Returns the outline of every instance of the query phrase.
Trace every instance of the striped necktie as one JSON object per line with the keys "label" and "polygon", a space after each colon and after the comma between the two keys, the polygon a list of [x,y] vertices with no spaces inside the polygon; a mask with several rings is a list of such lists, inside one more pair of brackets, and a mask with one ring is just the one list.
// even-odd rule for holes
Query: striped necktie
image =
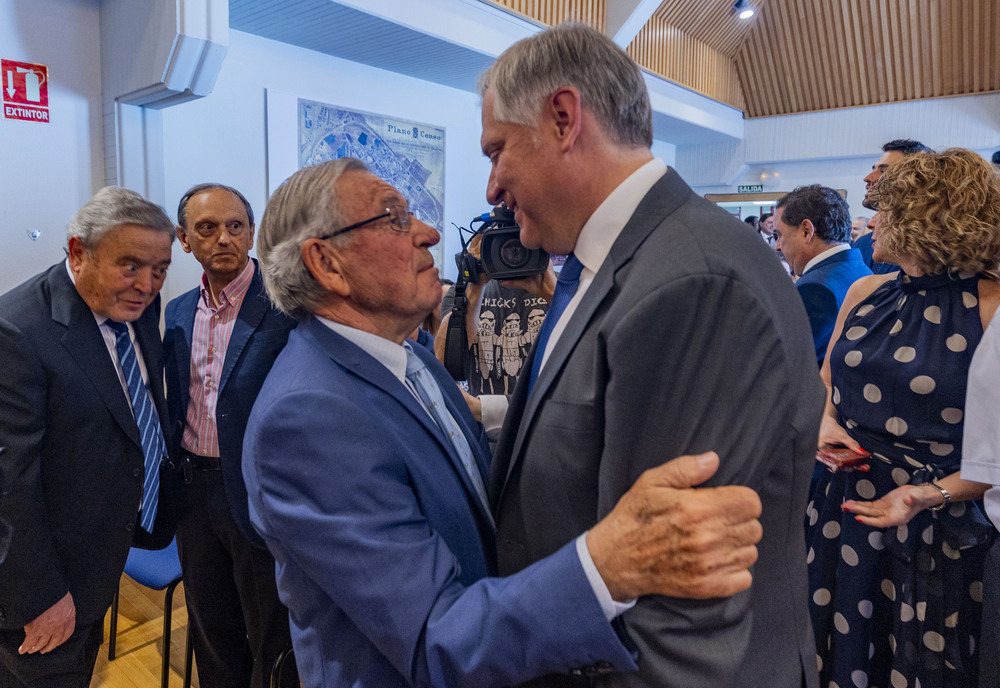
{"label": "striped necktie", "polygon": [[124,375],[130,398],[132,409],[139,433],[144,456],[145,473],[140,514],[140,526],[146,531],[152,533],[157,508],[159,487],[159,469],[161,461],[166,453],[166,449],[159,418],[143,379],[126,323],[109,320],[105,322],[116,333],[116,348],[121,368]]}

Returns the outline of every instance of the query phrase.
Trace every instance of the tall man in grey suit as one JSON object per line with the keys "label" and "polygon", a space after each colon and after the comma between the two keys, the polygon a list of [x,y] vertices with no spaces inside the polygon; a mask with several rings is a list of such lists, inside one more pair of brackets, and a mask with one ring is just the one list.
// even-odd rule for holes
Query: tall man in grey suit
{"label": "tall man in grey suit", "polygon": [[35,687],[87,688],[102,638],[103,620],[115,592],[131,545],[162,547],[170,541],[169,504],[159,503],[157,488],[168,482],[170,473],[159,469],[166,450],[163,428],[166,422],[159,324],[159,294],[170,262],[174,227],[163,211],[128,189],[107,187],[81,208],[68,226],[67,258],[0,297],[0,447],[0,472],[4,477],[0,516],[12,529],[8,555],[0,564],[0,686],[7,688]]}
{"label": "tall man in grey suit", "polygon": [[[171,451],[183,471],[178,496],[178,545],[199,678],[206,686],[266,688],[274,660],[290,642],[288,611],[278,598],[274,560],[249,522],[247,495],[241,468],[242,448],[246,423],[260,387],[296,322],[275,309],[264,289],[259,267],[248,255],[254,243],[254,216],[250,204],[237,189],[211,182],[190,188],[178,205],[178,240],[184,252],[191,253],[205,269],[200,285],[171,301],[167,306],[164,349],[168,402],[175,444]],[[283,672],[288,686],[299,684],[294,671]]]}
{"label": "tall man in grey suit", "polygon": [[276,557],[281,598],[288,604],[300,677],[306,687],[407,688],[414,686],[505,686],[556,670],[588,676],[635,664],[608,620],[620,612],[608,590],[625,597],[654,591],[696,597],[746,590],[759,526],[754,519],[760,501],[742,485],[691,491],[717,468],[718,456],[683,457],[647,472],[600,523],[530,569],[504,579],[496,578],[495,536],[486,493],[488,458],[483,427],[474,421],[457,387],[430,352],[406,339],[442,298],[430,248],[440,239],[438,233],[413,215],[400,192],[368,171],[360,160],[344,158],[299,170],[273,194],[261,224],[259,248],[265,283],[278,307],[300,321],[264,383],[248,421],[243,460],[252,522]]}
{"label": "tall man in grey suit", "polygon": [[[751,590],[726,599],[694,601],[645,595],[622,618],[625,632],[638,649],[638,671],[598,678],[598,685],[706,687],[745,686],[789,687],[817,684],[815,653],[807,610],[806,556],[802,523],[824,395],[815,367],[811,334],[801,300],[765,245],[723,211],[694,194],[675,172],[651,156],[651,109],[641,72],[628,56],[603,35],[580,25],[563,25],[521,41],[500,56],[482,78],[482,149],[492,163],[487,199],[514,209],[523,244],[569,255],[531,362],[535,372],[516,389],[494,460],[492,485],[501,575],[518,571],[545,557],[604,517],[643,471],[667,456],[717,449],[722,464],[711,484],[741,483],[756,489],[762,498],[764,536]],[[546,685],[563,685],[567,679],[553,677]],[[595,562],[616,554],[595,552]]]}

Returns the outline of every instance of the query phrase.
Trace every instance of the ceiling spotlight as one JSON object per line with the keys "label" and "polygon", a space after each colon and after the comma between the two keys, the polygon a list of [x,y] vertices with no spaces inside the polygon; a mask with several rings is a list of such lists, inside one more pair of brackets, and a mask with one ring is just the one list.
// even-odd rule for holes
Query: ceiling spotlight
{"label": "ceiling spotlight", "polygon": [[748,19],[754,15],[754,10],[747,0],[736,0],[733,5],[733,10],[739,13],[739,17],[742,19]]}

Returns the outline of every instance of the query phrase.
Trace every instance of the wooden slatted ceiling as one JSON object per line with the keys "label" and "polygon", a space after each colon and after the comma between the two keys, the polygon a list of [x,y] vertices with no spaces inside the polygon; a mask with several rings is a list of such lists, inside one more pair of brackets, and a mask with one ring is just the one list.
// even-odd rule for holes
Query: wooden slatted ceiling
{"label": "wooden slatted ceiling", "polygon": [[[749,118],[949,96],[1000,92],[1000,0],[749,0],[758,13],[749,21],[739,20],[732,8],[733,0],[664,0],[627,50],[641,66],[668,79],[744,111]],[[618,0],[489,0],[548,26],[572,18],[604,31],[606,2]]]}
{"label": "wooden slatted ceiling", "polygon": [[1000,91],[1000,3],[993,0],[768,0],[768,5],[734,58],[744,89],[747,116],[751,117]]}
{"label": "wooden slatted ceiling", "polygon": [[733,60],[708,44],[676,26],[671,25],[654,15],[641,30],[626,50],[640,66],[656,74],[739,109],[744,110],[744,99],[738,73]]}
{"label": "wooden slatted ceiling", "polygon": [[[753,26],[753,21],[741,20],[733,9],[733,0],[665,0],[653,15],[653,19],[668,25],[676,27],[690,36],[708,45],[727,57],[732,58],[743,44],[746,36]],[[759,13],[764,11],[767,3],[774,0],[751,0],[752,7]],[[821,3],[828,0],[815,0]]]}
{"label": "wooden slatted ceiling", "polygon": [[604,33],[606,24],[606,2],[615,0],[489,0],[495,4],[499,5],[545,25],[553,26],[564,21],[578,21]]}
{"label": "wooden slatted ceiling", "polygon": [[[739,21],[732,11],[732,0],[689,1],[667,0],[650,19],[628,48],[629,53],[642,68],[710,97],[743,110],[744,103],[736,69],[731,58],[703,39],[704,27],[721,18],[728,23],[734,53],[738,46],[739,38],[746,29],[733,23]],[[488,0],[494,3],[519,13],[539,23],[551,26],[570,19],[583,22],[603,32],[606,24],[606,3],[620,0]],[[712,37],[717,33],[707,32]]]}

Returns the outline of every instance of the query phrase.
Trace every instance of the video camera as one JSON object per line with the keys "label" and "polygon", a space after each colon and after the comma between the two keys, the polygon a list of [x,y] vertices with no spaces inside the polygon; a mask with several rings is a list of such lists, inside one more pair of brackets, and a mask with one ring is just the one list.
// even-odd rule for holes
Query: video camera
{"label": "video camera", "polygon": [[[455,256],[458,270],[453,307],[445,336],[444,365],[455,380],[466,380],[468,364],[468,341],[465,324],[467,308],[466,288],[469,283],[477,283],[482,274],[494,280],[511,280],[543,273],[549,265],[549,254],[540,249],[528,249],[519,241],[520,229],[514,218],[514,212],[501,203],[490,212],[473,218],[469,229],[459,228],[463,250]],[[462,231],[469,233],[471,238],[481,233],[480,254],[482,258],[478,259],[468,251],[468,243],[462,235]],[[477,230],[471,230],[472,225],[479,222],[483,225]]]}
{"label": "video camera", "polygon": [[480,254],[482,258],[476,259],[467,249],[467,243],[463,241],[463,250],[455,256],[460,278],[469,283],[476,283],[482,273],[494,280],[510,280],[543,273],[547,268],[549,261],[548,253],[540,249],[528,249],[519,241],[520,229],[514,218],[514,213],[501,203],[490,212],[473,218],[472,223],[483,222],[482,226],[471,235],[481,234]]}

